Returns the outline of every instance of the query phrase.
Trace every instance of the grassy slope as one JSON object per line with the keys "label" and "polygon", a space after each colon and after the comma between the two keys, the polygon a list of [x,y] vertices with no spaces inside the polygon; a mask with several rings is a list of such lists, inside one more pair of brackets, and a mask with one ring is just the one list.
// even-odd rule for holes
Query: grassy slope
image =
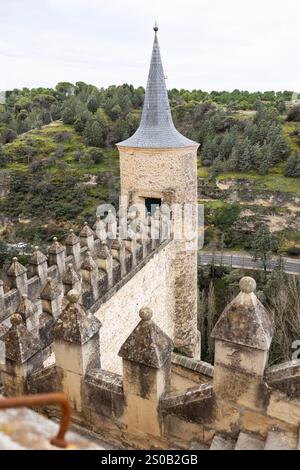
{"label": "grassy slope", "polygon": [[[76,150],[86,151],[87,147],[80,135],[76,134],[72,126],[64,125],[60,120],[38,130],[34,130],[20,136],[12,143],[6,145],[11,161],[6,167],[11,170],[26,173],[31,173],[29,161],[25,163],[21,149],[29,145],[37,151],[33,159],[43,159],[53,157],[58,144],[55,140],[55,135],[64,132],[72,133],[69,141],[63,143],[65,153],[59,160],[59,165],[54,165],[47,169],[47,175],[53,179],[58,184],[63,181],[65,172],[75,175],[79,183],[84,183],[94,175],[109,171],[116,177],[115,187],[117,191],[119,182],[119,168],[118,153],[116,149],[103,149],[104,159],[101,163],[96,164],[83,158],[79,163],[74,161],[73,155]],[[285,163],[283,163],[272,169],[268,176],[260,176],[254,173],[228,173],[218,176],[220,180],[233,179],[231,180],[245,179],[251,183],[251,187],[262,191],[267,190],[283,192],[295,196],[300,196],[300,178],[287,178],[283,175]],[[97,205],[108,199],[110,188],[99,184],[84,187],[86,198],[85,205],[75,219],[70,218],[70,224],[82,223],[85,218],[94,215]],[[290,141],[293,150],[299,150],[296,140],[287,134],[297,126],[292,123],[284,123],[284,131]],[[287,245],[300,243],[299,234],[287,231],[286,235]],[[16,239],[29,236],[30,226],[27,231],[23,224],[16,224],[18,235]],[[229,204],[221,201],[209,202],[209,208],[216,209]],[[208,176],[207,169],[199,166],[198,172],[199,176],[204,178]],[[46,214],[44,219],[40,217],[37,223],[47,225],[49,221]],[[32,215],[25,209],[20,215],[26,218]],[[68,199],[73,199],[71,194]]]}
{"label": "grassy slope", "polygon": [[[230,179],[235,180],[242,179],[250,181],[253,188],[257,188],[259,190],[265,190],[278,191],[300,197],[300,178],[288,178],[284,176],[285,161],[270,170],[269,174],[265,176],[261,176],[253,172],[248,173],[230,172],[219,175],[218,180],[225,180]],[[299,127],[299,123],[284,123],[283,128],[283,132],[288,139],[292,150],[296,152],[300,153],[300,148],[295,137],[289,136],[289,133],[297,127]],[[200,166],[198,173],[200,177],[208,177],[208,172],[206,168]]]}
{"label": "grassy slope", "polygon": [[[79,163],[74,160],[74,152],[78,150],[87,151],[89,147],[85,145],[83,138],[76,133],[72,126],[65,125],[59,120],[39,130],[33,130],[20,136],[12,143],[5,146],[11,162],[5,168],[24,176],[29,175],[37,181],[50,181],[57,187],[63,184],[66,173],[75,177],[78,185],[82,185],[85,195],[85,204],[79,214],[66,220],[60,220],[57,226],[68,228],[72,225],[79,225],[87,218],[95,216],[97,206],[101,203],[106,202],[109,197],[109,193],[114,189],[118,190],[119,184],[119,166],[118,153],[116,149],[101,149],[104,156],[104,160],[97,164],[90,160],[83,157]],[[30,230],[37,230],[37,226],[53,225],[53,232],[57,221],[51,219],[46,210],[44,216],[39,214],[38,218],[34,218],[34,212],[26,198],[34,200],[38,195],[24,195],[24,200],[20,201],[20,216],[24,218],[32,218],[32,224],[15,223],[15,231],[11,227],[2,235],[9,241],[18,241],[24,238],[31,242]],[[30,166],[31,162],[25,162],[22,149],[27,146],[37,150],[32,160],[44,160],[55,156],[57,145],[63,145],[64,149],[63,156],[58,159],[58,163],[36,173],[32,173]],[[86,185],[93,175],[97,176],[107,171],[114,175],[113,187],[104,184]],[[55,141],[55,135],[64,132],[70,132],[71,136],[70,140],[59,144]],[[65,196],[66,203],[76,204],[76,199],[72,198],[73,191],[71,190],[66,194],[57,195],[63,200]],[[52,230],[51,232],[48,238],[53,235]]]}
{"label": "grassy slope", "polygon": [[[241,180],[245,180],[252,189],[257,190],[261,195],[265,191],[271,191],[283,193],[290,196],[300,197],[300,178],[288,178],[284,176],[284,171],[286,162],[283,162],[271,169],[268,175],[264,176],[259,175],[253,172],[247,173],[229,172],[219,175],[217,179],[221,181],[231,180],[236,181]],[[283,252],[291,246],[296,246],[300,248],[300,233],[286,228],[281,234],[281,240],[280,245]],[[288,140],[293,151],[300,153],[300,148],[297,139],[288,134],[300,125],[297,123],[289,123],[285,122],[283,125],[283,131]],[[214,211],[218,209],[228,207],[228,202],[221,200],[203,202],[207,210]],[[199,177],[204,178],[209,177],[208,169],[199,165],[198,172]],[[262,213],[263,207],[249,204],[247,207],[257,214]],[[274,207],[274,213],[282,213],[288,210],[286,207]],[[237,251],[240,248],[236,247]],[[243,209],[246,208],[244,204]]]}

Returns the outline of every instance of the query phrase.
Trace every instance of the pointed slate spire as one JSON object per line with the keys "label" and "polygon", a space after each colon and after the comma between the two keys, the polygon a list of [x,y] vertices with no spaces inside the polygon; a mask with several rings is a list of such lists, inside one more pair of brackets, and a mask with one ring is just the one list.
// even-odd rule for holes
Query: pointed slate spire
{"label": "pointed slate spire", "polygon": [[196,146],[199,144],[186,138],[177,131],[173,123],[168,97],[160,51],[157,35],[158,28],[156,23],[154,28],[155,34],[149,73],[143,108],[141,122],[139,127],[133,136],[126,140],[117,144],[120,147],[151,148],[178,148]]}

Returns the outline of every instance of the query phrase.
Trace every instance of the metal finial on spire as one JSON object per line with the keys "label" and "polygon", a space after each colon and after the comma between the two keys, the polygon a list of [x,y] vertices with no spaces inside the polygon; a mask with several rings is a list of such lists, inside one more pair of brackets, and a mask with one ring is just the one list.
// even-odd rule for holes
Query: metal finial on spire
{"label": "metal finial on spire", "polygon": [[157,20],[155,18],[155,24],[153,29],[155,32],[155,34],[158,30],[159,29],[157,24]]}

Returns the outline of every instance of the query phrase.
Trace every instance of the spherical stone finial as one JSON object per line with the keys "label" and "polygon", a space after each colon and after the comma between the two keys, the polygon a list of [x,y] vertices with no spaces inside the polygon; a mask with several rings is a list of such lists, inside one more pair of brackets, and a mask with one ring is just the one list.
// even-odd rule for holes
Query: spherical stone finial
{"label": "spherical stone finial", "polygon": [[78,302],[80,297],[80,296],[79,292],[75,289],[73,289],[69,291],[67,295],[67,298],[71,304],[74,304]]}
{"label": "spherical stone finial", "polygon": [[157,21],[155,21],[155,25],[154,25],[153,29],[155,32],[155,34],[158,30],[159,29],[157,25]]}
{"label": "spherical stone finial", "polygon": [[35,246],[34,249],[36,253],[39,249],[39,246]]}
{"label": "spherical stone finial", "polygon": [[70,262],[67,266],[70,271],[73,267],[73,264],[71,263]]}
{"label": "spherical stone finial", "polygon": [[246,276],[241,279],[239,284],[241,292],[249,294],[254,292],[256,288],[256,281],[251,277]]}
{"label": "spherical stone finial", "polygon": [[22,316],[20,314],[14,313],[16,314],[11,315],[10,320],[12,326],[16,326],[22,324],[23,322]]}
{"label": "spherical stone finial", "polygon": [[145,321],[149,321],[152,318],[153,314],[151,309],[147,307],[143,307],[139,312],[139,317],[140,315],[141,320]]}
{"label": "spherical stone finial", "polygon": [[21,298],[23,299],[27,299],[28,297],[28,295],[26,294],[22,294]]}
{"label": "spherical stone finial", "polygon": [[52,278],[51,277],[47,277],[47,283],[51,283],[52,282]]}
{"label": "spherical stone finial", "polygon": [[14,263],[18,261],[18,258],[17,257],[13,257],[12,261],[14,262]]}
{"label": "spherical stone finial", "polygon": [[86,220],[84,223],[84,226],[87,226],[88,224],[88,222]]}
{"label": "spherical stone finial", "polygon": [[70,229],[69,232],[69,233],[73,234],[71,233],[74,233],[74,230],[72,229]]}

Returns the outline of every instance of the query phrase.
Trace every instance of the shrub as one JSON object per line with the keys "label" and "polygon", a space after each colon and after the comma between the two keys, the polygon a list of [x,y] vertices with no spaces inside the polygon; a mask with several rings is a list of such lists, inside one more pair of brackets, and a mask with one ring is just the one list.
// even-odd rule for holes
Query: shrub
{"label": "shrub", "polygon": [[300,122],[300,105],[296,105],[289,109],[286,120],[289,121],[295,121]]}
{"label": "shrub", "polygon": [[102,162],[104,158],[103,152],[99,149],[97,148],[93,148],[88,150],[88,156],[92,159],[95,164],[98,164]]}
{"label": "shrub", "polygon": [[55,150],[55,157],[59,159],[63,157],[64,153],[64,145],[62,144],[58,144]]}
{"label": "shrub", "polygon": [[73,153],[73,158],[76,163],[79,163],[83,157],[84,156],[84,152],[80,150],[75,150]]}
{"label": "shrub", "polygon": [[288,158],[285,169],[284,174],[287,177],[299,177],[300,175],[300,156],[296,154],[294,154]]}
{"label": "shrub", "polygon": [[72,133],[67,131],[63,131],[65,132],[60,132],[56,134],[53,138],[57,143],[66,142],[66,141],[70,141],[72,137]]}
{"label": "shrub", "polygon": [[289,247],[286,251],[288,255],[293,256],[300,256],[300,248],[295,246],[291,246],[293,247]]}

